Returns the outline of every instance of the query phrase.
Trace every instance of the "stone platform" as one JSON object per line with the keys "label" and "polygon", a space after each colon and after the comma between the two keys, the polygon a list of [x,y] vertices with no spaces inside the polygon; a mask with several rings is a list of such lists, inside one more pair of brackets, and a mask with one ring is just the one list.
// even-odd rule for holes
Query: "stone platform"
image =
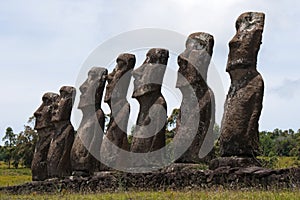
{"label": "stone platform", "polygon": [[10,194],[50,193],[57,193],[62,191],[75,192],[111,192],[133,190],[173,190],[196,189],[205,189],[219,187],[230,189],[271,189],[300,188],[300,168],[293,168],[274,170],[258,167],[223,167],[213,170],[205,170],[199,169],[204,166],[193,164],[173,164],[166,168],[152,173],[136,174],[113,171],[97,172],[94,176],[88,177],[67,177],[63,179],[52,179],[45,181],[36,181],[17,186],[1,187],[0,192],[6,192]]}

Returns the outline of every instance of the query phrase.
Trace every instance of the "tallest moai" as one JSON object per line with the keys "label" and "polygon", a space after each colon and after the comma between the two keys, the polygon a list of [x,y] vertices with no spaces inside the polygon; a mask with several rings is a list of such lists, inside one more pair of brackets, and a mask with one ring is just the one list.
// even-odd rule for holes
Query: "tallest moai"
{"label": "tallest moai", "polygon": [[221,128],[220,147],[221,157],[228,157],[235,156],[243,158],[253,158],[258,154],[259,146],[258,122],[261,114],[264,90],[264,83],[260,74],[257,70],[257,58],[261,43],[265,16],[263,13],[252,12],[248,12],[241,15],[236,22],[236,28],[237,32],[229,44],[230,50],[226,70],[229,74],[231,79],[231,83],[224,107],[224,113]]}

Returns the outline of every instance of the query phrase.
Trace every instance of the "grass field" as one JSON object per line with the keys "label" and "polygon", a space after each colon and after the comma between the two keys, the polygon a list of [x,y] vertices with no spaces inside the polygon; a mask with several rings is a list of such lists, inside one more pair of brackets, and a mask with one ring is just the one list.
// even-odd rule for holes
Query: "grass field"
{"label": "grass field", "polygon": [[29,168],[25,168],[13,169],[15,168],[8,169],[8,166],[2,162],[0,162],[0,187],[6,186],[10,186],[22,184],[31,181],[31,171]]}
{"label": "grass field", "polygon": [[126,200],[142,200],[153,199],[157,200],[170,199],[180,200],[181,199],[185,200],[194,199],[200,199],[229,200],[259,200],[263,199],[278,200],[300,200],[300,191],[239,191],[217,190],[215,191],[183,191],[179,192],[177,191],[155,192],[127,192],[108,194],[110,193],[92,194],[69,194],[43,195],[38,195],[34,194],[28,195],[12,195],[0,194],[0,199],[3,200],[18,199],[51,200],[73,200],[82,199],[94,200],[98,199],[109,200],[115,199]]}

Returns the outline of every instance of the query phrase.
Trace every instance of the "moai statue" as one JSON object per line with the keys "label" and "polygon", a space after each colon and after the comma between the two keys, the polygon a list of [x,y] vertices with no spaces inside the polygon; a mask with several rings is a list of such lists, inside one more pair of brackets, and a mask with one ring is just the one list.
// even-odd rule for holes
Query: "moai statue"
{"label": "moai statue", "polygon": [[161,92],[161,86],[166,68],[168,60],[169,54],[168,50],[164,49],[153,48],[148,51],[146,59],[142,65],[138,68],[134,70],[132,74],[134,78],[134,91],[132,97],[137,99],[140,105],[140,108],[136,125],[133,135],[132,143],[131,147],[131,151],[137,153],[143,153],[155,151],[160,149],[165,146],[165,131],[167,116],[167,105],[165,100]]}
{"label": "moai statue", "polygon": [[127,127],[129,118],[130,110],[130,105],[127,100],[126,97],[131,77],[131,73],[134,67],[136,60],[134,54],[120,54],[116,60],[117,64],[114,70],[107,77],[107,81],[106,92],[104,100],[109,106],[111,110],[110,120],[108,126],[106,133],[101,146],[101,151],[100,155],[103,156],[106,161],[105,163],[111,166],[117,165],[121,160],[128,159],[122,157],[119,153],[119,149],[122,149],[128,151],[130,150],[130,146],[127,137]]}
{"label": "moai statue", "polygon": [[47,168],[49,178],[59,177],[63,177],[71,175],[72,169],[71,171],[70,153],[74,140],[74,129],[70,121],[71,113],[76,93],[76,88],[69,86],[64,86],[60,88],[60,93],[59,97],[54,105],[54,110],[53,108],[51,122],[54,124],[55,130],[50,146],[47,158]]}
{"label": "moai statue", "polygon": [[[256,70],[258,52],[262,41],[262,36],[265,16],[263,13],[251,12],[242,14],[237,20],[236,25],[237,33],[229,43],[230,52],[229,53],[226,70],[229,74],[231,79],[231,85],[226,100],[224,108],[224,113],[221,126],[220,147],[221,158],[211,163],[211,168],[215,168],[219,166],[228,165],[233,167],[238,166],[242,166],[259,165],[254,158],[259,153],[259,142],[258,123],[262,108],[264,88],[264,83],[260,73]],[[234,156],[238,158],[229,158]]]}
{"label": "moai statue", "polygon": [[[214,41],[213,36],[207,33],[199,32],[198,33],[194,33],[189,36],[186,42],[186,48],[184,52],[178,56],[178,62],[179,66],[177,83],[176,87],[181,90],[183,97],[178,118],[177,117],[176,137],[185,138],[182,140],[192,139],[192,141],[185,153],[175,162],[192,163],[197,163],[204,161],[204,157],[212,150],[214,138],[213,135],[213,127],[215,120],[215,113],[214,96],[212,91],[207,84],[207,73],[213,51]],[[194,106],[190,102],[191,94],[194,94],[197,102]],[[195,137],[192,131],[190,131],[190,126],[197,126]],[[196,106],[199,115],[198,120],[195,119],[195,115],[191,114],[196,110],[195,106]],[[189,124],[188,121],[195,121],[195,124]],[[185,121],[184,125],[180,122]]]}
{"label": "moai statue", "polygon": [[101,108],[101,102],[105,85],[107,73],[107,69],[100,67],[93,67],[88,73],[88,77],[86,81],[80,86],[80,90],[81,94],[79,103],[78,108],[82,111],[83,115],[81,122],[79,126],[71,152],[71,162],[73,174],[76,175],[86,176],[91,175],[100,168],[100,163],[95,157],[100,157],[100,151],[102,140],[105,120],[105,116]]}
{"label": "moai statue", "polygon": [[51,121],[54,104],[59,96],[58,94],[48,92],[44,94],[42,98],[42,104],[37,110],[34,114],[36,120],[34,129],[37,130],[38,136],[38,140],[36,145],[31,167],[32,173],[32,181],[42,181],[48,178],[47,165],[47,156],[49,149],[50,143],[54,134],[55,130],[52,122]]}

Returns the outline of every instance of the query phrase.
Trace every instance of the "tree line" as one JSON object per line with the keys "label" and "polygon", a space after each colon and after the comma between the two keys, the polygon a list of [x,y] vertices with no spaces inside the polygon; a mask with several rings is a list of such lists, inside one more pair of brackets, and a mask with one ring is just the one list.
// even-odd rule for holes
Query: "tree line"
{"label": "tree line", "polygon": [[0,146],[0,161],[4,161],[7,163],[9,168],[11,168],[12,164],[16,169],[20,165],[22,165],[26,167],[31,167],[31,164],[35,148],[36,143],[38,138],[37,132],[32,128],[35,120],[33,116],[28,120],[27,125],[24,126],[24,130],[17,134],[14,133],[12,128],[8,127],[6,130],[5,135],[2,139],[4,142],[4,146]]}
{"label": "tree line", "polygon": [[[30,168],[36,144],[38,138],[37,132],[33,129],[35,120],[33,116],[28,120],[27,125],[24,126],[24,130],[17,134],[14,133],[12,128],[8,127],[6,130],[5,135],[2,139],[4,142],[4,146],[0,146],[0,161],[4,161],[8,164],[9,168],[13,165],[16,169],[20,165]],[[293,157],[297,157],[300,161],[300,128],[296,133],[293,129],[286,130],[276,129],[272,131],[263,131],[259,133],[260,140],[261,156],[267,157],[284,156]],[[179,115],[179,109],[174,109],[171,115],[168,117],[166,135],[166,143],[169,143],[173,138],[176,133],[176,121]],[[215,144],[215,151],[217,154],[218,146],[218,136],[220,133],[220,129],[219,125],[215,124],[214,129],[214,134],[216,139]],[[133,137],[129,134],[129,140]]]}

